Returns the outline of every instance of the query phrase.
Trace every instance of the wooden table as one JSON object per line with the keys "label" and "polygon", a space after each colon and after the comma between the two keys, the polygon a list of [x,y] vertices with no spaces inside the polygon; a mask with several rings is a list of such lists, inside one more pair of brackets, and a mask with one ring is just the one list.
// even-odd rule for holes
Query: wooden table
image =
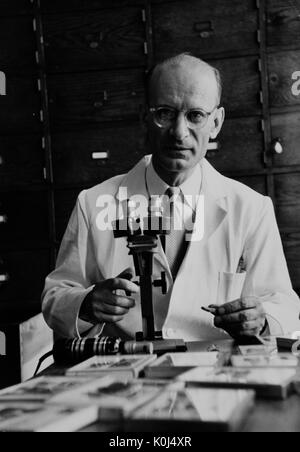
{"label": "wooden table", "polygon": [[[257,400],[254,409],[250,414],[241,430],[243,432],[300,432],[300,395],[294,394],[284,401],[266,400]],[[115,423],[104,423],[96,423],[82,430],[84,432],[121,432],[120,427]],[[189,351],[205,351],[213,345],[211,342],[195,342],[187,344]],[[226,341],[218,341],[214,343],[220,351],[225,351],[232,350],[233,345],[233,341],[228,340]],[[64,369],[60,367],[51,366],[48,370],[44,371],[43,374],[62,374]],[[300,382],[299,387],[300,390]]]}

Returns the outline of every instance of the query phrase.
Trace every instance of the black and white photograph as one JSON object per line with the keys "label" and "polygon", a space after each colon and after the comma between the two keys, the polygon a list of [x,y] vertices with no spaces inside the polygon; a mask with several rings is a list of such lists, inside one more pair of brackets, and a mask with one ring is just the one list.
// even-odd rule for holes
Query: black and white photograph
{"label": "black and white photograph", "polygon": [[[205,432],[300,432],[300,0],[0,0],[0,412],[13,415],[0,423],[0,432],[99,432],[104,449],[198,448],[198,434]],[[132,403],[129,388],[135,388],[138,403]],[[90,388],[103,388],[96,397],[86,392]]]}

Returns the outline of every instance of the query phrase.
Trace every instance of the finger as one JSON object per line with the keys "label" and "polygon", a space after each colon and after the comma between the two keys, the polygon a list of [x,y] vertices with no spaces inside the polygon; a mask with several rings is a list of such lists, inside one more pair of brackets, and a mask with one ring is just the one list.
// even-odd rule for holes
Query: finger
{"label": "finger", "polygon": [[103,313],[115,316],[123,316],[129,313],[129,309],[104,303],[95,311],[100,311],[98,312]]}
{"label": "finger", "polygon": [[229,324],[242,323],[249,321],[254,321],[260,318],[260,313],[255,309],[247,309],[249,310],[240,311],[236,313],[224,315],[220,316],[218,311],[217,320],[219,323],[221,322],[225,324]]}
{"label": "finger", "polygon": [[135,307],[136,303],[135,304],[135,299],[131,297],[127,297],[122,295],[116,295],[110,292],[109,292],[105,295],[104,301],[100,300],[104,303],[108,305],[122,307],[120,308],[130,309],[134,307]]}
{"label": "finger", "polygon": [[130,281],[126,279],[123,279],[119,277],[115,278],[113,278],[106,281],[106,287],[110,289],[111,290],[115,290],[120,289],[128,292],[135,293],[139,293],[140,289],[137,285]]}
{"label": "finger", "polygon": [[242,322],[224,322],[223,317],[217,316],[216,316],[214,320],[214,324],[217,328],[221,328],[227,331],[234,332],[236,332],[250,330],[257,328],[259,329],[259,332],[262,328],[263,322],[261,318],[260,317],[252,320],[246,320]]}
{"label": "finger", "polygon": [[259,333],[258,329],[256,327],[255,329],[244,331],[239,332],[239,334],[232,334],[232,337],[237,337],[235,338],[242,337],[250,337],[257,336]]}
{"label": "finger", "polygon": [[223,315],[230,314],[244,310],[256,308],[259,303],[258,304],[258,299],[255,297],[244,297],[246,298],[235,300],[233,301],[222,305],[218,307],[218,315],[222,316]]}
{"label": "finger", "polygon": [[128,268],[121,272],[117,277],[118,278],[125,279],[130,281],[134,276],[134,271],[132,267],[128,267]]}
{"label": "finger", "polygon": [[117,316],[106,314],[102,312],[98,311],[100,312],[95,313],[95,319],[100,322],[111,323],[117,323],[123,320],[124,318],[124,316]]}

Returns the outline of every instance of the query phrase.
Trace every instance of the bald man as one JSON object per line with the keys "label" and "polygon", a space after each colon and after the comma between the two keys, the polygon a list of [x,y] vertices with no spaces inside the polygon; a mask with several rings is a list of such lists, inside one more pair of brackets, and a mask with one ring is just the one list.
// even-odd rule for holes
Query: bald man
{"label": "bald man", "polygon": [[163,332],[163,338],[181,338],[188,341],[199,340],[213,340],[262,334],[281,334],[300,329],[299,320],[299,300],[291,285],[271,200],[234,181],[220,175],[205,159],[209,141],[218,137],[226,114],[220,105],[222,88],[219,72],[204,61],[183,53],[158,65],[148,75],[147,142],[149,154],[127,174],[118,176],[80,194],[61,245],[56,268],[47,278],[43,295],[43,311],[47,322],[60,335],[67,337],[106,335],[117,335],[126,339],[134,337],[135,332],[142,330],[139,288],[135,283],[133,260],[128,254],[126,238],[114,239],[112,223],[118,216],[118,207],[124,198],[131,199],[137,196],[148,204],[154,196],[172,200],[174,220],[172,232],[164,243],[159,241],[154,260],[154,278],[158,279],[164,270],[167,280],[167,294],[162,294],[160,288],[154,288],[155,329]]}

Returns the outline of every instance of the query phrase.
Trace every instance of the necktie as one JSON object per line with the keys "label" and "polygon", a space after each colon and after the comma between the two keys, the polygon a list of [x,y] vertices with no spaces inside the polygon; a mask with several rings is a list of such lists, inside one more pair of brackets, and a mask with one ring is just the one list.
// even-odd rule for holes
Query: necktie
{"label": "necktie", "polygon": [[170,234],[166,236],[166,255],[173,278],[175,280],[177,274],[186,252],[185,231],[183,217],[182,212],[183,204],[182,193],[179,187],[169,187],[166,192],[166,194],[169,198],[170,205],[170,209],[171,229]]}

